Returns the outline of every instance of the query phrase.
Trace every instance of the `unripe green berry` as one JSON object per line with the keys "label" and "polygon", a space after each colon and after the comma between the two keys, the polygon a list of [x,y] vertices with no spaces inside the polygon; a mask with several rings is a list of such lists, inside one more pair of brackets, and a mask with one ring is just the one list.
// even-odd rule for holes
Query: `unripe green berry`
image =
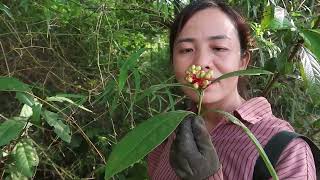
{"label": "unripe green berry", "polygon": [[211,70],[207,72],[205,76],[206,79],[211,79],[213,76],[213,71]]}
{"label": "unripe green berry", "polygon": [[187,81],[190,83],[192,83],[193,79],[191,76],[187,76],[186,78],[186,82]]}
{"label": "unripe green berry", "polygon": [[195,75],[196,75],[197,78],[200,78],[200,71],[197,71]]}
{"label": "unripe green berry", "polygon": [[207,87],[210,83],[208,80],[204,80],[203,83],[203,88]]}
{"label": "unripe green berry", "polygon": [[198,83],[194,83],[193,86],[196,90],[197,89],[199,88],[199,84]]}
{"label": "unripe green berry", "polygon": [[206,74],[206,72],[202,70],[200,72],[200,78],[204,78]]}

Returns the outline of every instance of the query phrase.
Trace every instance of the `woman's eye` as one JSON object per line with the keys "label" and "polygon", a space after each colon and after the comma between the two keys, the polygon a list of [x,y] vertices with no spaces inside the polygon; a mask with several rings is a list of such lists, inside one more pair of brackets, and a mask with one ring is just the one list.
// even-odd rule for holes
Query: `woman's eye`
{"label": "woman's eye", "polygon": [[216,47],[211,49],[214,51],[221,52],[229,50],[226,48],[220,47]]}
{"label": "woman's eye", "polygon": [[191,48],[184,48],[186,49],[182,49],[181,48],[180,53],[186,54],[184,53],[189,53],[193,52],[193,49]]}

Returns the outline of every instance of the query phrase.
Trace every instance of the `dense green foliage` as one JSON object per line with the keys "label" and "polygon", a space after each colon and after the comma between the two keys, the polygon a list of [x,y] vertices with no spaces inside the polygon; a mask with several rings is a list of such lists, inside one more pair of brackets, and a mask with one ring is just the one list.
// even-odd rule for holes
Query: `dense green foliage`
{"label": "dense green foliage", "polygon": [[[170,66],[167,37],[168,27],[175,13],[179,8],[177,2],[160,0],[156,1],[90,0],[85,1],[67,0],[2,0],[0,4],[0,158],[0,179],[22,179],[26,178],[43,179],[56,179],[103,178],[106,162],[114,145],[129,131],[141,122],[160,113],[175,109],[175,104],[183,99],[178,89],[171,85],[174,81]],[[230,4],[240,8],[249,21],[252,28],[252,35],[255,41],[252,51],[252,66],[275,72],[273,76],[250,77],[248,81],[248,96],[264,95],[272,102],[274,110],[279,117],[286,119],[300,132],[307,135],[319,144],[320,134],[320,68],[319,61],[320,57],[319,2],[312,0],[283,1],[277,0],[269,1],[229,0]],[[140,162],[116,175],[114,179],[146,179],[146,161]]]}

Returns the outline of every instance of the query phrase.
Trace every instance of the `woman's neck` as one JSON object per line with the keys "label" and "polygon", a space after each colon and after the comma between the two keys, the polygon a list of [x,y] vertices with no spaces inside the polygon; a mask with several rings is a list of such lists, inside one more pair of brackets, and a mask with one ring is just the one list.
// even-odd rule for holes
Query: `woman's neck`
{"label": "woman's neck", "polygon": [[240,106],[245,100],[237,93],[234,94],[236,95],[226,97],[222,100],[218,102],[207,104],[203,104],[203,112],[207,112],[203,115],[203,117],[206,123],[207,128],[209,132],[212,130],[224,119],[222,114],[215,112],[209,110],[216,109],[231,113],[232,112]]}

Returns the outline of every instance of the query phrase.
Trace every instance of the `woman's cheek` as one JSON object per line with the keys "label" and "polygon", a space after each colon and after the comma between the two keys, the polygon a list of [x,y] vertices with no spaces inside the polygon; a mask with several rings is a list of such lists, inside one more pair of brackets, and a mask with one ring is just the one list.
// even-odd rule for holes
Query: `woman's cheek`
{"label": "woman's cheek", "polygon": [[183,65],[185,64],[180,64],[177,63],[175,64],[174,65],[175,76],[176,78],[180,83],[184,83],[185,81],[185,75],[186,75],[185,73],[187,69],[188,66]]}

